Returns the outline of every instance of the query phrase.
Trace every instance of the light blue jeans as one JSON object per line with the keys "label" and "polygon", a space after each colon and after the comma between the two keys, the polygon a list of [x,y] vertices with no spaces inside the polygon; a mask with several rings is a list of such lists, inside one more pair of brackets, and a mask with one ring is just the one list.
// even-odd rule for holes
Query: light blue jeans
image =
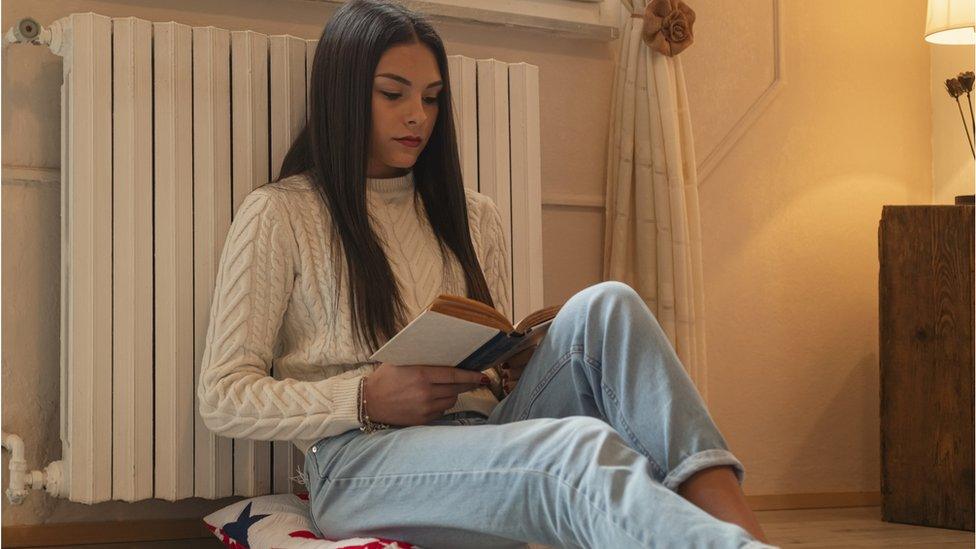
{"label": "light blue jeans", "polygon": [[357,429],[320,440],[307,451],[305,467],[311,518],[327,539],[375,536],[409,542],[425,548],[517,548],[529,542],[565,548],[695,547],[724,548],[765,547],[739,526],[716,519],[676,493],[679,484],[698,471],[718,465],[732,465],[740,484],[745,473],[741,463],[730,451],[653,314],[629,285],[609,280],[584,288],[566,302],[528,363],[513,392],[499,403],[488,418],[476,412],[453,414],[425,425],[387,429],[367,434]]}

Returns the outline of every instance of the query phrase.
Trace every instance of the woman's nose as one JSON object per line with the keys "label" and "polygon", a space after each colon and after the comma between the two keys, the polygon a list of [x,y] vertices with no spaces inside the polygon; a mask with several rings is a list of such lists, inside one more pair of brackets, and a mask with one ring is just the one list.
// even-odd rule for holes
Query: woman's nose
{"label": "woman's nose", "polygon": [[412,102],[410,110],[408,114],[407,121],[408,126],[421,125],[425,122],[427,117],[423,103],[423,97],[416,102]]}

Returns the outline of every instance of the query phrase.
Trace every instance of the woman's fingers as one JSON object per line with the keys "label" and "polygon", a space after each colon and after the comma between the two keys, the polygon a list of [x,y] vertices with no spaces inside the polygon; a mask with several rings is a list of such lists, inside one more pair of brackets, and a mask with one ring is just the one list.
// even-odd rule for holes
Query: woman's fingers
{"label": "woman's fingers", "polygon": [[516,380],[520,378],[525,368],[525,363],[511,363],[508,368],[502,371],[508,373],[509,379]]}
{"label": "woman's fingers", "polygon": [[500,370],[502,381],[503,392],[507,394],[511,392],[518,381],[537,346],[533,346],[522,350],[515,354],[502,364]]}
{"label": "woman's fingers", "polygon": [[506,361],[501,368],[510,370],[515,369],[521,370],[530,360],[537,346],[533,346],[522,350],[508,358]]}
{"label": "woman's fingers", "polygon": [[532,346],[518,352],[508,359],[514,363],[523,363],[527,362],[534,352],[536,346]]}
{"label": "woman's fingers", "polygon": [[503,390],[505,394],[509,393],[514,389],[515,385],[520,377],[520,372],[515,374],[509,373],[513,370],[504,370],[501,376]]}
{"label": "woman's fingers", "polygon": [[513,355],[522,358],[527,358],[531,356],[535,351],[536,345],[532,345],[531,347],[527,347],[518,352]]}

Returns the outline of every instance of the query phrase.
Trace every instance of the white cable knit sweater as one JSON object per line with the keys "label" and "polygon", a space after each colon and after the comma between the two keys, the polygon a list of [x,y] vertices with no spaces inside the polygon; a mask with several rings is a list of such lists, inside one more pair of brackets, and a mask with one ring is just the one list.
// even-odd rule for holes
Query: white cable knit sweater
{"label": "white cable knit sweater", "polygon": [[[329,213],[306,176],[298,175],[254,189],[243,201],[232,222],[220,258],[197,392],[201,416],[208,428],[221,436],[262,440],[290,440],[304,452],[317,441],[358,427],[357,392],[360,379],[379,365],[368,361],[370,350],[357,345],[353,331],[344,258],[331,256]],[[400,178],[367,179],[367,201],[371,224],[380,239],[400,287],[409,322],[440,293],[466,295],[462,268],[448,248],[448,265],[442,261],[437,242],[421,203],[413,208],[413,172]],[[471,238],[496,307],[511,319],[508,251],[499,212],[491,199],[477,191],[465,190]],[[473,410],[489,415],[498,401],[490,389],[481,388],[459,395],[457,404],[444,413]],[[336,297],[337,273],[343,273],[342,292]]]}

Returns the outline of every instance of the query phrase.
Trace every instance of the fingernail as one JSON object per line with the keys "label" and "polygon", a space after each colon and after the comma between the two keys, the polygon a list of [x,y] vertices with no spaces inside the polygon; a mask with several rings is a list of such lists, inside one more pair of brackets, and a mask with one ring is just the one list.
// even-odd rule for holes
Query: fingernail
{"label": "fingernail", "polygon": [[485,385],[489,385],[491,382],[490,378],[486,375],[482,375],[480,382],[480,384]]}

